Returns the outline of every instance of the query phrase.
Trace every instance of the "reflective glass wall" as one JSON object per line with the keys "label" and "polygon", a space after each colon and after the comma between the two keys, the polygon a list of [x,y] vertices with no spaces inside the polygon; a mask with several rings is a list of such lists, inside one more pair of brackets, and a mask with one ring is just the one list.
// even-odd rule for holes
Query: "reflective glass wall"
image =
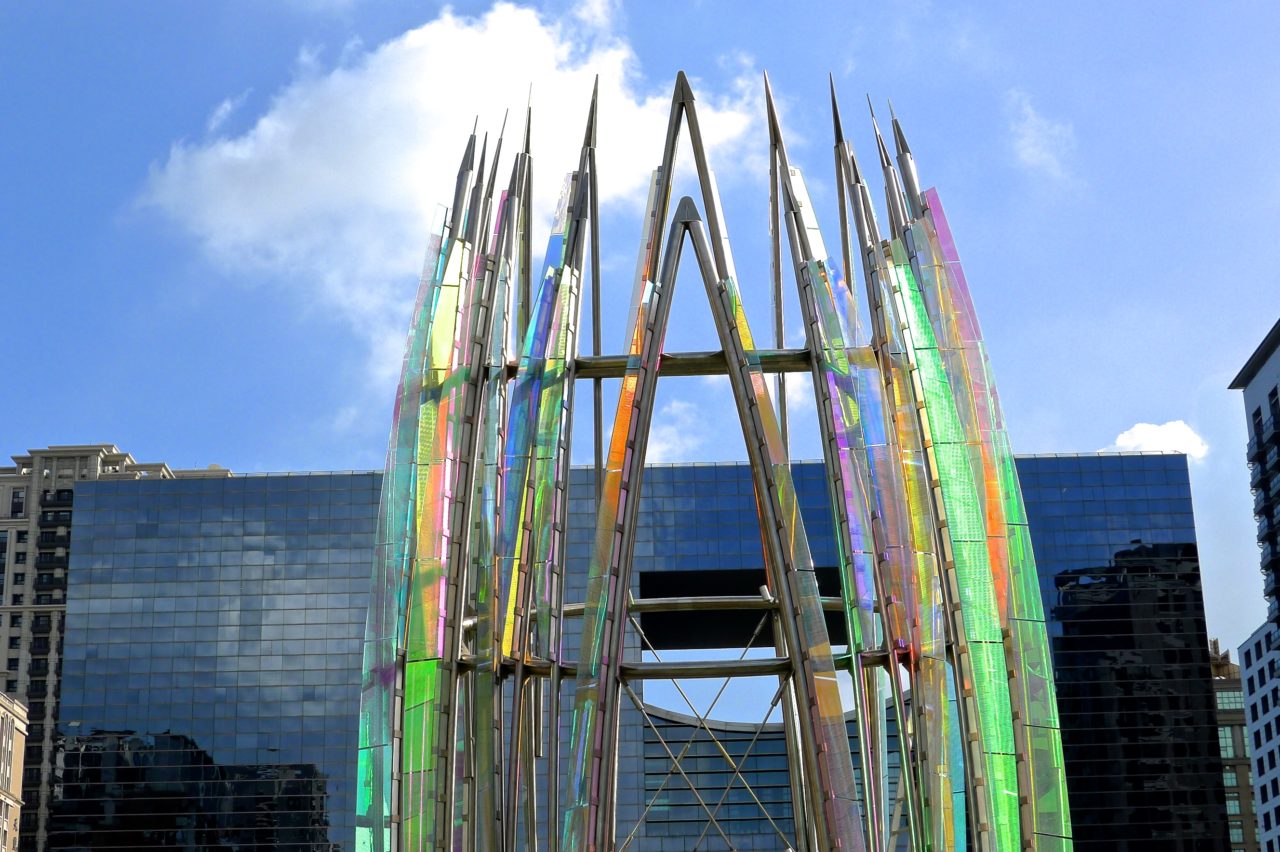
{"label": "reflective glass wall", "polygon": [[1076,849],[1133,852],[1142,850],[1222,850],[1229,849],[1220,753],[1187,461],[1184,455],[1075,455],[1018,458],[1052,646]]}
{"label": "reflective glass wall", "polygon": [[[86,483],[78,485],[60,716],[65,753],[50,847],[60,849],[147,848],[277,850],[351,849],[357,694],[379,474],[315,474]],[[1068,776],[1079,849],[1226,849],[1226,821],[1186,460],[1180,456],[1029,456],[1018,459],[1037,554],[1058,679]],[[755,593],[764,578],[750,479],[745,464],[657,466],[646,471],[636,554],[636,596]],[[636,710],[623,705],[617,818],[622,837],[634,830],[633,850],[693,848],[702,828],[686,806],[683,779],[666,777],[653,758],[656,736]],[[729,611],[713,623],[678,613],[641,616],[645,636],[667,659],[684,648],[738,647],[757,627],[757,617]],[[835,551],[821,467],[800,462],[794,474],[824,594],[836,594]],[[770,816],[735,793],[725,798],[736,848],[772,848],[788,832],[789,790],[768,782]],[[581,601],[595,513],[590,470],[572,471],[567,601]],[[667,707],[658,728],[679,745],[696,738],[679,696],[648,683],[642,697]],[[576,658],[578,618],[566,619],[566,659]],[[768,730],[756,745],[762,760],[777,748],[780,731]],[[715,767],[708,765],[697,786],[716,800]],[[772,639],[766,628],[752,643],[768,656]],[[628,658],[641,659],[641,642],[628,642]],[[832,638],[840,642],[840,617],[832,612]],[[703,836],[701,849],[725,842]],[[724,717],[744,719],[723,703]]]}
{"label": "reflective glass wall", "polygon": [[350,850],[353,845],[353,788],[361,651],[380,476],[373,474],[309,474],[79,484],[68,599],[60,725],[63,759],[49,847],[57,849],[131,849]]}

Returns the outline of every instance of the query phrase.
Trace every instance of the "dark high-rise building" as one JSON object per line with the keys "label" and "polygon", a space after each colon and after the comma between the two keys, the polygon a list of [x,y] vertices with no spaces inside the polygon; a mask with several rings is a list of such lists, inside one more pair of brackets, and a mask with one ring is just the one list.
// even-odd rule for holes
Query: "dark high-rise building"
{"label": "dark high-rise building", "polygon": [[1018,462],[1038,566],[1053,655],[1076,848],[1082,850],[1215,850],[1229,848],[1215,705],[1186,457],[1179,455],[1119,454],[1027,457]]}
{"label": "dark high-rise building", "polygon": [[53,849],[231,849],[279,852],[352,849],[354,762],[361,655],[380,476],[338,473],[82,483],[77,488],[62,681],[60,766],[49,839]]}
{"label": "dark high-rise building", "polygon": [[[76,489],[75,551],[70,573],[61,719],[62,767],[50,841],[52,848],[351,849],[359,657],[379,475],[314,474],[195,480],[84,483]],[[1077,842],[1084,849],[1226,849],[1227,827],[1185,459],[1177,456],[1032,456],[1018,459],[1039,560],[1062,704],[1062,725]],[[763,674],[707,711],[708,693],[691,695],[702,722],[672,688],[651,682],[620,710],[618,833],[635,850],[778,849],[796,830],[774,675]],[[635,556],[635,595],[644,600],[695,595],[760,597],[764,571],[749,471],[745,464],[657,465],[646,470]],[[627,650],[628,660],[680,660],[681,650],[751,646],[765,660],[774,654],[767,608],[727,609],[710,618],[676,609],[639,610]],[[822,592],[834,601],[838,592],[835,545],[821,465],[798,462],[794,474]],[[590,469],[571,472],[566,601],[582,601],[596,515]],[[580,618],[566,618],[566,658],[575,659]],[[834,642],[843,641],[843,615],[836,606],[827,613]],[[538,819],[546,820],[546,785],[542,785]],[[904,806],[889,797],[889,818]]]}

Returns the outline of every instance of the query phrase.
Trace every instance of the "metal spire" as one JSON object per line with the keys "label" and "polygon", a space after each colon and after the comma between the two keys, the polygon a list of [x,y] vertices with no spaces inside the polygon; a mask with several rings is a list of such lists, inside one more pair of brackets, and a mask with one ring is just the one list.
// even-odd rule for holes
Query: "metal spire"
{"label": "metal spire", "polygon": [[906,230],[908,215],[903,200],[898,175],[880,131],[869,94],[867,100],[877,144],[880,161],[883,174],[885,194],[892,236],[901,236]]}
{"label": "metal spire", "polygon": [[919,179],[913,155],[899,121],[893,109],[892,102],[889,100],[889,105],[897,159],[901,174],[907,205],[911,216],[915,218],[922,215],[923,209]]}
{"label": "metal spire", "polygon": [[859,247],[865,262],[868,252],[878,247],[880,240],[874,212],[868,191],[860,169],[852,143],[844,137],[840,112],[833,79],[830,77],[830,85],[833,115],[833,124],[836,137],[836,143],[842,157],[842,163],[845,170],[845,177],[850,190],[850,199],[856,231],[859,239]]}
{"label": "metal spire", "polygon": [[487,147],[487,133],[485,133],[482,144],[479,164],[475,172],[476,178],[471,190],[471,196],[466,214],[466,242],[473,246],[477,246],[477,240],[481,237],[483,194],[484,188],[482,182],[486,169]]}
{"label": "metal spire", "polygon": [[473,170],[476,141],[476,130],[473,126],[458,172],[452,206],[450,210],[450,233],[456,237],[459,233],[463,224],[464,208]]}
{"label": "metal spire", "polygon": [[509,115],[509,110],[505,111],[495,150],[493,161],[486,185],[485,194],[485,198],[491,198],[496,181],[496,176],[507,122]]}

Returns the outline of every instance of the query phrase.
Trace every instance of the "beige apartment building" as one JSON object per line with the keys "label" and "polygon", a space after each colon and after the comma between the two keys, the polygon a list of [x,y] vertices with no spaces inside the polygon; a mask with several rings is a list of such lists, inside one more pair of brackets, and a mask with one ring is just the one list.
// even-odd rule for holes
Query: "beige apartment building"
{"label": "beige apartment building", "polygon": [[22,783],[25,747],[27,735],[27,709],[22,703],[7,695],[0,694],[0,849],[4,852],[15,852],[19,847],[21,809],[23,804],[22,793]]}
{"label": "beige apartment building", "polygon": [[215,466],[200,470],[171,470],[165,463],[140,463],[112,444],[50,446],[12,457],[14,465],[0,468],[0,641],[7,641],[3,692],[26,705],[22,751],[12,762],[15,789],[20,787],[21,798],[14,797],[14,821],[5,823],[11,833],[17,829],[16,803],[23,802],[18,848],[24,852],[42,852],[46,847],[51,794],[56,781],[56,757],[53,746],[58,713],[62,642],[66,605],[67,571],[73,540],[74,495],[77,484],[92,480],[228,476],[231,472]]}
{"label": "beige apartment building", "polygon": [[1217,639],[1211,639],[1210,644],[1210,662],[1214,688],[1218,729],[1219,747],[1223,761],[1223,771],[1230,845],[1231,852],[1257,852],[1260,848],[1254,807],[1251,762],[1251,745],[1245,719],[1245,706],[1240,666],[1232,661],[1230,650],[1222,650]]}

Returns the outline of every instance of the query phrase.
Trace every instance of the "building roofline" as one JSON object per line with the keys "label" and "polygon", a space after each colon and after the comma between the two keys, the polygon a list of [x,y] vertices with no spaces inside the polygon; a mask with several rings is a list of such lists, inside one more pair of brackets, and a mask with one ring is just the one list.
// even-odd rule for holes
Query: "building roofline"
{"label": "building roofline", "polygon": [[1228,389],[1237,390],[1242,389],[1251,382],[1267,359],[1280,347],[1280,319],[1278,319],[1259,345],[1249,357],[1239,372],[1228,386]]}

